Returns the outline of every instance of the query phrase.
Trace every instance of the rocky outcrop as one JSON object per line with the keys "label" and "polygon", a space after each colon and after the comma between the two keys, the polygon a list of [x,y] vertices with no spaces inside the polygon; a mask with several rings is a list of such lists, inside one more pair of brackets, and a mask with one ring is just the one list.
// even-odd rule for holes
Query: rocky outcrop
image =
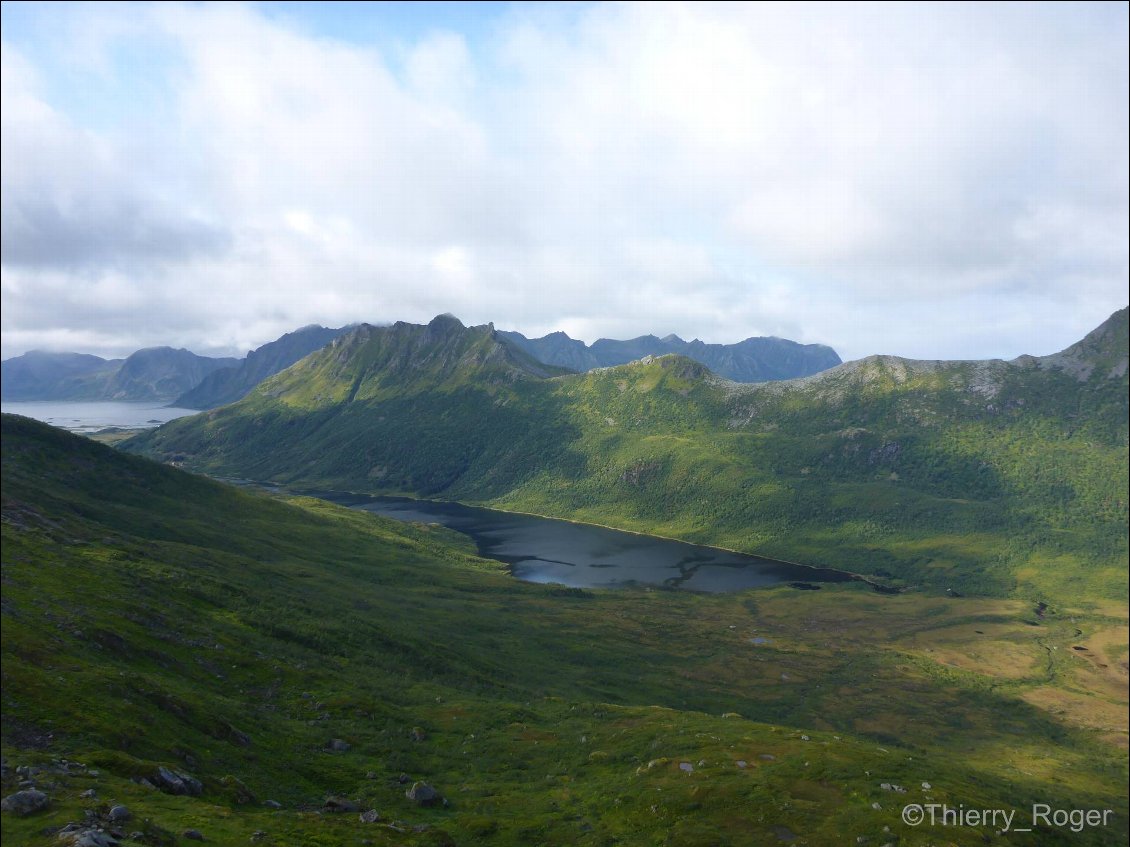
{"label": "rocky outcrop", "polygon": [[406,798],[411,800],[421,807],[430,807],[439,805],[443,805],[445,801],[443,797],[436,789],[424,782],[415,782],[405,793]]}
{"label": "rocky outcrop", "polygon": [[2,811],[23,817],[46,809],[50,803],[50,797],[45,793],[35,789],[27,789],[19,791],[4,798],[0,803]]}
{"label": "rocky outcrop", "polygon": [[162,766],[148,779],[154,786],[163,792],[174,795],[199,796],[203,790],[203,786],[200,781],[188,774],[171,770]]}

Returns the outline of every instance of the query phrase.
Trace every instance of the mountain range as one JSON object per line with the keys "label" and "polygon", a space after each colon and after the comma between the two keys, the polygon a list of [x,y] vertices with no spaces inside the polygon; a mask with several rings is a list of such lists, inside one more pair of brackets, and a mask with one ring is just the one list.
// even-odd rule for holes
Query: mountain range
{"label": "mountain range", "polygon": [[[126,453],[18,416],[2,415],[3,652],[3,839],[5,844],[215,844],[586,845],[938,844],[1126,844],[1128,310],[1052,356],[944,363],[875,356],[797,380],[738,384],[679,354],[575,373],[536,360],[493,329],[440,316],[427,325],[357,326],[262,382],[239,401],[170,423],[123,443]],[[879,593],[858,582],[788,585],[714,595],[639,586],[605,591],[525,583],[478,555],[466,537],[434,524],[402,524],[293,492],[296,487],[457,499],[695,540],[855,571],[893,590]],[[1014,810],[1020,837],[1001,827],[929,825],[905,814],[926,807]],[[1107,822],[1082,828],[1030,819],[1034,803],[1061,810],[1110,809]],[[287,484],[290,491],[234,487],[172,466]]]}
{"label": "mountain range", "polygon": [[718,375],[737,382],[750,383],[795,378],[814,374],[840,364],[842,360],[831,347],[819,344],[805,344],[773,337],[752,337],[734,344],[707,344],[697,339],[687,342],[673,334],[660,338],[648,335],[625,341],[600,338],[590,346],[559,331],[536,339],[529,339],[517,332],[499,331],[499,336],[519,347],[540,361],[582,372],[596,368],[620,365],[651,355],[679,354],[701,363]]}
{"label": "mountain range", "polygon": [[[211,409],[240,399],[262,380],[286,368],[353,327],[332,329],[310,324],[249,352],[243,360],[205,357],[166,347],[140,350],[126,359],[107,360],[84,354],[35,351],[2,362],[2,398],[7,401],[53,400],[58,401],[120,400],[169,402],[175,406],[192,409]],[[706,344],[700,341],[685,342],[675,336],[659,339],[650,335],[627,341],[600,339],[590,347],[559,332],[532,341],[517,332],[500,332],[497,336],[545,364],[578,371],[624,363],[648,355],[679,352],[707,365],[722,375],[746,383],[808,375],[840,363],[833,349],[822,345],[802,345],[778,338],[751,338],[734,345]]]}
{"label": "mountain range", "polygon": [[79,354],[35,351],[3,361],[0,382],[3,399],[7,401],[29,401],[33,400],[167,402],[196,385],[216,370],[238,365],[239,359],[199,356],[187,350],[168,347],[153,347],[137,351],[125,359],[105,360],[99,357]]}
{"label": "mountain range", "polygon": [[284,335],[248,353],[246,358],[234,365],[215,370],[173,401],[174,406],[193,409],[208,409],[239,400],[264,379],[290,366],[310,353],[323,347],[349,328],[330,329],[313,324]]}
{"label": "mountain range", "polygon": [[2,396],[5,401],[116,401],[169,403],[184,408],[206,409],[239,399],[264,378],[282,370],[340,335],[346,328],[332,329],[311,325],[287,334],[252,351],[243,359],[199,356],[186,350],[161,347],[142,349],[123,359],[108,360],[83,354],[34,351],[2,362]]}
{"label": "mountain range", "polygon": [[1077,344],[1052,356],[950,363],[874,356],[797,380],[744,384],[722,379],[689,357],[667,355],[581,374],[556,373],[518,350],[490,326],[467,327],[446,315],[425,326],[359,327],[261,384],[240,402],[168,424],[126,443],[125,448],[204,472],[303,486],[445,498],[595,522],[861,573],[898,586],[922,585],[1002,596],[1116,595],[1126,590],[1127,314],[1123,309]]}

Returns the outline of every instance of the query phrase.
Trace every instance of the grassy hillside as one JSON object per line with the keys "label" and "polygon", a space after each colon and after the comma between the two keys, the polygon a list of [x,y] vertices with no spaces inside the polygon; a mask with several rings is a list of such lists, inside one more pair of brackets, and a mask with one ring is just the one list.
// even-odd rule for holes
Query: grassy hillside
{"label": "grassy hillside", "polygon": [[[124,802],[132,811],[124,843],[173,844],[191,827],[216,844],[609,844],[736,845],[776,843],[1032,844],[1118,844],[1126,841],[1126,616],[1119,606],[1040,608],[1015,600],[878,595],[852,584],[803,593],[785,587],[726,597],[663,591],[582,591],[518,583],[442,529],[397,524],[309,499],[272,500],[133,457],[24,419],[3,416],[3,794],[27,780],[50,795],[50,807],[27,817],[2,814],[4,844],[55,845],[56,829]],[[996,834],[992,825],[952,828],[904,825],[899,812],[908,801],[1021,810],[1020,827],[1033,801],[1064,809],[1113,808],[1109,825],[1080,832],[1040,825],[1037,834]],[[163,765],[201,781],[200,796],[174,796],[138,783]],[[414,781],[428,781],[449,800],[446,806],[423,808],[404,797]],[[380,812],[380,823],[323,810],[328,794]]]}
{"label": "grassy hillside", "polygon": [[1123,309],[1081,343],[1053,357],[984,362],[920,362],[876,356],[797,381],[742,386],[719,379],[690,359],[668,356],[583,374],[548,378],[485,327],[466,329],[451,319],[425,327],[364,328],[267,382],[240,403],[166,425],[126,447],[210,473],[302,485],[458,499],[648,531],[806,563],[841,567],[902,586],[1059,602],[1127,596],[1127,311]]}

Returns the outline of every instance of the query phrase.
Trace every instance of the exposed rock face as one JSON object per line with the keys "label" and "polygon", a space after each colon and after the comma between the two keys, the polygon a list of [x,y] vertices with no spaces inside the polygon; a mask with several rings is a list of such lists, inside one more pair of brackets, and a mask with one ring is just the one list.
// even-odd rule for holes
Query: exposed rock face
{"label": "exposed rock face", "polygon": [[[1105,379],[1120,379],[1128,373],[1128,315],[1130,309],[1124,308],[1114,314],[1080,341],[1057,353],[1037,358],[1020,356],[1013,364],[1033,364],[1038,367],[1058,368],[1082,381],[1086,381],[1094,374]],[[1021,362],[1026,359],[1032,362]]]}
{"label": "exposed rock face", "polygon": [[182,772],[177,772],[161,766],[150,779],[151,783],[160,790],[166,793],[176,795],[198,796],[202,793],[203,787],[201,782],[193,777]]}

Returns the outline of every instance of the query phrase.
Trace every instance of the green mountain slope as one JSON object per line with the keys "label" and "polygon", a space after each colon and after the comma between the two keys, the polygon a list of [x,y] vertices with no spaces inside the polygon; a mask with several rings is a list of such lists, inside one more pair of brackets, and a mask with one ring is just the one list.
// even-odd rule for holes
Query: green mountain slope
{"label": "green mountain slope", "polygon": [[[1118,844],[1127,838],[1124,706],[1117,693],[1117,637],[1126,617],[1063,607],[1034,618],[1031,606],[1014,601],[878,595],[850,584],[810,593],[778,588],[737,597],[657,591],[589,592],[518,583],[437,528],[400,525],[310,499],[278,500],[221,485],[7,414],[2,418],[3,478],[2,734],[4,795],[33,786],[50,796],[49,807],[23,818],[6,810],[1,818],[4,844],[57,845],[59,828],[79,821],[112,829],[110,807],[125,803],[133,817],[119,826],[124,844],[190,843],[177,835],[193,828],[217,844],[757,845],[791,839],[817,845],[853,842],[924,844]],[[910,801],[1026,811],[1037,800],[1058,809],[1113,809],[1106,827],[1041,826],[1036,833],[993,836],[991,826],[951,828],[906,825],[899,812]],[[163,767],[199,782],[199,794],[174,795],[150,786]],[[415,781],[427,781],[449,802],[422,808],[404,795]],[[380,811],[380,822],[362,822],[356,809]]]}
{"label": "green mountain slope", "polygon": [[284,335],[249,352],[245,358],[234,365],[214,371],[193,387],[175,399],[172,405],[190,409],[209,409],[239,400],[264,379],[290,366],[345,332],[347,328],[332,329],[314,325],[310,325]]}
{"label": "green mountain slope", "polygon": [[238,404],[160,427],[127,447],[212,473],[309,486],[444,497],[664,534],[802,562],[846,568],[900,585],[1039,599],[1124,597],[1127,589],[1127,313],[1124,309],[1080,343],[1051,357],[979,362],[925,362],[875,356],[799,380],[753,385],[725,382],[691,360],[672,355],[582,374],[549,378],[486,327],[466,329],[449,318],[426,327],[363,328],[268,381]]}

